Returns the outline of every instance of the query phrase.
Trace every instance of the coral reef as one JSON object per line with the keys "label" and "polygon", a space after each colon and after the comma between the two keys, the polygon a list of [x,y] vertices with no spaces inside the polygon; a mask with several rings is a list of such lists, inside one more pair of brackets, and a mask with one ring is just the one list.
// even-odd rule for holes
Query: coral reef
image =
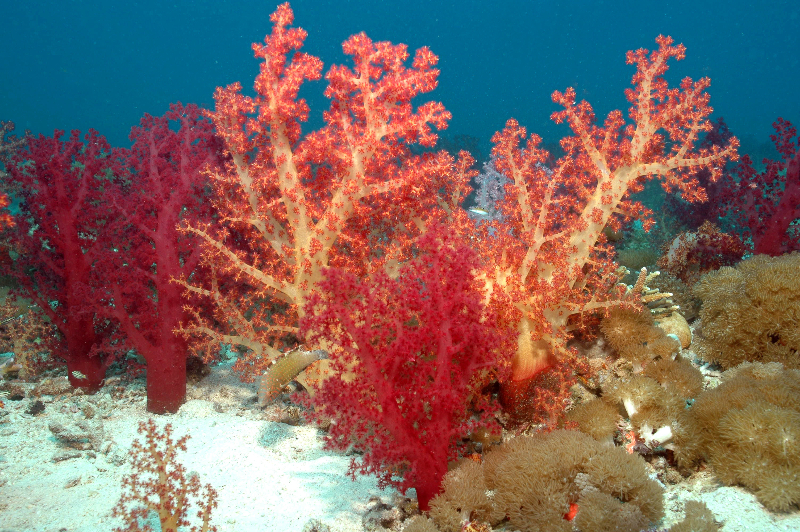
{"label": "coral reef", "polygon": [[675,359],[663,359],[655,361],[648,365],[643,372],[644,376],[649,377],[655,380],[664,388],[668,390],[672,388],[676,394],[685,399],[694,397],[701,391],[703,383],[702,373],[687,360],[683,358],[677,358]]}
{"label": "coral reef", "polygon": [[[437,86],[439,59],[424,47],[409,62],[408,48],[355,35],[343,44],[354,66],[333,66],[326,75],[329,109],[317,131],[302,131],[311,111],[300,93],[302,83],[322,78],[322,61],[301,51],[307,32],[294,26],[292,8],[283,3],[272,16],[273,30],[254,51],[263,64],[248,96],[238,82],[216,91],[214,111],[176,105],[162,118],[147,116],[133,132],[131,150],[115,150],[98,133],[30,137],[11,160],[0,149],[1,179],[18,181],[25,214],[18,223],[17,281],[62,334],[68,373],[40,382],[27,415],[53,411],[46,397],[99,391],[109,365],[132,345],[147,364],[148,411],[174,414],[185,400],[187,369],[203,367],[187,360],[188,345],[216,354],[222,342],[240,352],[236,369],[262,377],[257,404],[264,406],[292,377],[327,357],[330,378],[313,386],[309,418],[328,421],[328,447],[356,452],[350,474],[378,474],[382,485],[416,489],[418,508],[432,515],[409,525],[419,530],[487,531],[496,526],[524,530],[639,531],[663,517],[661,486],[650,478],[642,458],[612,444],[623,411],[637,435],[653,450],[674,439],[684,467],[706,460],[725,483],[746,485],[771,509],[784,511],[800,504],[800,407],[797,365],[800,343],[797,277],[799,255],[751,259],[706,275],[694,291],[703,301],[701,355],[728,368],[744,360],[781,361],[736,367],[717,390],[703,395],[687,410],[703,386],[701,373],[677,354],[692,341],[687,321],[675,312],[670,293],[646,287],[655,247],[629,247],[618,252],[624,263],[642,265],[634,287],[620,287],[611,242],[619,242],[624,225],[638,218],[642,230],[653,226],[652,212],[633,197],[652,178],[691,201],[707,199],[695,172],[702,171],[710,184],[736,156],[738,140],[722,134],[718,143],[697,144],[711,127],[707,77],[671,88],[664,77],[671,59],[683,60],[686,48],[661,35],[656,50],[632,50],[625,59],[637,68],[627,94],[629,112],[612,111],[601,124],[573,87],[552,94],[555,122],[571,128],[558,161],[513,118],[493,138],[492,160],[477,178],[479,224],[469,223],[462,207],[474,170],[466,151],[455,157],[432,148],[451,116],[439,102],[411,103]],[[123,481],[123,496],[114,512],[133,531],[155,512],[168,531],[187,525],[189,501],[196,501],[203,524],[191,529],[206,532],[217,495],[174,460],[187,441],[150,421],[139,426],[146,441],[132,446],[134,473]],[[584,377],[575,345],[596,334],[601,312],[600,330],[625,363],[626,375],[585,389],[603,397],[580,404],[566,418],[581,429],[526,435],[493,445],[517,414],[553,428],[563,413],[572,384]],[[684,283],[693,283],[706,271],[741,258],[744,244],[708,223],[673,240],[662,263]],[[49,423],[50,434],[70,450],[108,450],[101,422]],[[9,324],[16,358],[0,367],[2,376],[26,376],[22,341],[36,342]],[[676,530],[716,528],[707,508],[691,503]],[[781,121],[782,153],[794,148],[795,130]],[[772,176],[796,176],[800,158],[795,155]],[[371,518],[389,519],[390,509],[376,502]],[[448,461],[478,450],[448,474]],[[305,341],[309,350],[282,351]],[[10,126],[0,122],[0,144]],[[11,222],[0,212],[0,228]],[[9,203],[0,193],[0,211]]]}
{"label": "coral reef", "polygon": [[[656,287],[649,286],[661,275],[661,271],[656,271],[648,272],[647,268],[644,267],[640,269],[633,285],[626,285],[622,282],[617,286],[622,290],[624,287],[623,306],[629,306],[629,302],[639,302],[657,319],[670,316],[680,308],[672,301],[672,293],[663,291]],[[621,279],[631,274],[631,273],[626,267],[622,266],[617,270],[617,274]]]}
{"label": "coral reef", "polygon": [[621,404],[636,431],[648,444],[663,443],[672,438],[671,423],[677,416],[684,404],[684,400],[679,396],[664,388],[654,379],[641,375],[637,375],[627,380],[619,382],[605,390],[604,398],[614,404]]}
{"label": "coral reef", "polygon": [[119,155],[124,158],[124,182],[114,180],[104,184],[103,202],[111,203],[120,216],[117,222],[100,229],[96,239],[102,244],[93,269],[101,278],[94,277],[95,297],[101,301],[94,309],[98,316],[117,324],[126,341],[147,362],[147,411],[159,414],[176,412],[185,399],[188,361],[191,357],[186,339],[175,332],[188,320],[196,315],[184,306],[193,299],[182,297],[185,288],[175,279],[203,277],[199,240],[182,233],[179,226],[189,220],[197,224],[211,217],[206,193],[207,173],[221,165],[220,147],[211,123],[196,105],[173,104],[163,116],[145,115],[131,133],[132,147]]}
{"label": "coral reef", "polygon": [[800,284],[797,280],[800,269],[800,253],[793,253],[776,257],[757,255],[742,261],[735,267],[724,267],[703,276],[694,289],[694,293],[703,300],[700,315],[702,326],[696,348],[697,354],[705,360],[719,364],[724,369],[731,368],[745,361],[779,362],[788,368],[800,368]]}
{"label": "coral reef", "polygon": [[800,370],[785,370],[781,364],[774,362],[766,364],[746,362],[722,374],[723,382],[717,387],[699,394],[691,408],[680,415],[675,436],[676,454],[679,464],[689,467],[706,460],[720,480],[727,485],[740,484],[755,492],[759,501],[772,511],[788,511],[800,505]]}
{"label": "coral reef", "polygon": [[103,253],[120,254],[97,237],[116,219],[115,211],[103,185],[111,175],[123,175],[122,166],[106,139],[93,130],[82,137],[76,129],[65,140],[63,131],[56,131],[53,137],[28,137],[26,147],[16,152],[4,183],[12,182],[19,186],[18,197],[22,206],[22,215],[16,218],[13,230],[14,247],[19,253],[10,272],[18,286],[13,291],[33,302],[59,332],[62,339],[51,344],[52,355],[65,359],[72,385],[95,393],[102,385],[111,348],[109,329],[94,318],[102,306],[91,295],[92,280],[101,278],[108,270],[99,266],[98,260]]}
{"label": "coral reef", "polygon": [[[681,358],[677,354],[683,344],[692,341],[686,320],[677,312],[658,318],[663,321],[678,319],[676,324],[666,325],[678,333],[668,335],[656,322],[651,314],[634,308],[619,307],[609,310],[599,326],[610,346],[632,366],[632,375],[620,375],[606,379],[602,382],[603,400],[615,407],[622,406],[634,429],[643,442],[652,447],[658,447],[672,439],[672,426],[688,400],[695,396],[702,389],[702,374],[687,360]],[[607,422],[609,415],[603,416],[599,406],[588,405],[571,414],[571,418],[578,422],[582,430],[597,437],[594,424]],[[584,410],[589,408],[597,411],[598,419],[586,420],[587,414]],[[603,432],[605,438],[610,432]]]}

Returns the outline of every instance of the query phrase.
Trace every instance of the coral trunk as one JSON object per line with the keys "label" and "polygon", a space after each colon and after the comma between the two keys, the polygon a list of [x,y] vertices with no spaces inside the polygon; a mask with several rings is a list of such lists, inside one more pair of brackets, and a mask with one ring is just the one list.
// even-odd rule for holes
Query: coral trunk
{"label": "coral trunk", "polygon": [[[100,356],[90,356],[87,349],[84,353],[79,353],[75,356],[71,355],[67,363],[68,377],[71,385],[76,388],[82,388],[87,394],[95,394],[102,386],[104,381],[106,368],[105,364]],[[81,375],[86,378],[79,378],[76,374]]]}
{"label": "coral trunk", "polygon": [[[147,359],[147,411],[155,414],[176,413],[185,400],[186,392],[186,352],[185,343],[176,337],[169,345],[164,346],[161,355]],[[180,350],[180,354],[173,354],[175,350]]]}
{"label": "coral trunk", "polygon": [[67,363],[68,377],[71,385],[76,388],[83,388],[86,393],[93,394],[101,388],[104,380],[106,367],[102,357],[91,353],[92,348],[97,339],[92,320],[92,318],[78,320],[68,319],[67,330],[71,332],[66,339],[68,350]]}

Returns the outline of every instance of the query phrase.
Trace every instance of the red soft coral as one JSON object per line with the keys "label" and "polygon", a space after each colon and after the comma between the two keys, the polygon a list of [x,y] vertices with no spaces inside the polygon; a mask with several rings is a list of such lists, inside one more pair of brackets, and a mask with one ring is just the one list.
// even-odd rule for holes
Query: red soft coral
{"label": "red soft coral", "polygon": [[394,484],[402,490],[415,487],[420,507],[427,510],[430,499],[438,492],[449,461],[457,456],[460,439],[481,424],[496,429],[491,417],[495,407],[482,399],[480,389],[489,374],[501,364],[501,353],[511,353],[510,335],[501,335],[496,328],[496,320],[486,311],[472,273],[478,261],[475,252],[460,244],[437,225],[417,241],[418,255],[404,266],[396,279],[380,271],[365,283],[346,271],[330,269],[310,301],[308,314],[301,322],[302,329],[331,346],[330,357],[334,375],[323,382],[313,399],[317,418],[332,418],[327,445],[340,449],[355,448],[364,452],[362,463],[351,463],[351,473],[377,473],[383,485]]}
{"label": "red soft coral", "polygon": [[123,183],[109,187],[103,197],[121,214],[121,221],[109,231],[105,240],[106,252],[94,268],[103,301],[102,315],[117,321],[128,342],[147,361],[147,411],[156,413],[176,412],[184,401],[186,390],[186,362],[188,351],[186,339],[174,332],[191,317],[184,308],[183,286],[173,280],[180,278],[200,278],[200,242],[196,237],[182,233],[177,226],[188,219],[195,223],[212,218],[204,189],[207,183],[206,173],[221,165],[219,154],[221,148],[209,120],[202,117],[200,109],[194,105],[173,104],[167,113],[159,117],[146,114],[130,134],[134,144],[127,154],[128,179]]}
{"label": "red soft coral", "polygon": [[91,129],[82,139],[79,131],[73,131],[65,140],[63,131],[56,131],[53,137],[28,137],[26,148],[18,151],[8,169],[9,177],[18,189],[21,213],[13,230],[13,238],[19,254],[11,273],[18,284],[17,294],[32,300],[58,329],[64,339],[63,344],[54,346],[55,354],[66,360],[71,384],[92,393],[101,387],[107,365],[112,358],[103,355],[114,349],[109,342],[112,335],[97,314],[103,310],[94,296],[97,287],[92,278],[96,265],[110,249],[106,244],[106,228],[115,223],[118,215],[103,197],[106,187],[125,173],[119,150],[112,149],[104,137]]}
{"label": "red soft coral", "polygon": [[734,172],[725,176],[726,193],[720,198],[722,214],[729,214],[734,221],[743,228],[752,241],[754,254],[779,255],[800,249],[800,233],[795,222],[800,216],[800,137],[791,122],[780,118],[773,124],[776,133],[770,136],[783,161],[763,159],[764,171],[757,172],[750,157],[744,156]]}

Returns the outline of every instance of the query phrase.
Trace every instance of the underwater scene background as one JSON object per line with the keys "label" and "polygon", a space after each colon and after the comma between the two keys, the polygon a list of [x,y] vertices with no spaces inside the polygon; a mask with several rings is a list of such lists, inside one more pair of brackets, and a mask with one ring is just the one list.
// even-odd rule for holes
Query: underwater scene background
{"label": "underwater scene background", "polygon": [[7,79],[0,92],[0,531],[283,530],[505,531],[799,530],[800,518],[800,103],[797,97],[800,9],[794,3],[576,2],[308,2],[274,5],[261,2],[44,2],[3,6],[8,51],[0,61]]}

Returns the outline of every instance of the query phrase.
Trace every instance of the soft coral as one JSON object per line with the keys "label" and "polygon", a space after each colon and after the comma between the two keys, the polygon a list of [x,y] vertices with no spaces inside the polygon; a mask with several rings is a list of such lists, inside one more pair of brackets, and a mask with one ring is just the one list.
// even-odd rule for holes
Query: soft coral
{"label": "soft coral", "polygon": [[330,270],[309,303],[307,315],[300,324],[314,338],[326,340],[331,347],[330,358],[335,375],[322,382],[312,401],[317,407],[316,416],[333,418],[327,442],[331,447],[345,449],[352,446],[364,452],[362,464],[351,464],[351,473],[377,473],[383,484],[395,484],[401,489],[415,487],[420,507],[427,510],[430,499],[438,492],[449,461],[455,457],[460,439],[480,424],[490,425],[494,407],[482,400],[479,389],[491,371],[502,365],[501,353],[511,353],[510,335],[503,336],[483,304],[472,273],[478,261],[475,253],[446,234],[442,226],[434,226],[417,241],[418,255],[404,266],[396,279],[381,271],[365,282],[343,270]]}
{"label": "soft coral", "polygon": [[200,510],[196,514],[201,524],[191,526],[188,532],[217,532],[217,527],[210,524],[212,510],[217,507],[217,492],[210,484],[202,485],[197,474],[187,472],[185,467],[176,460],[178,452],[187,450],[188,435],[174,441],[172,425],[168,424],[160,432],[154,420],[150,419],[146,422],[140,422],[138,432],[146,438],[144,442],[134,440],[130,454],[132,473],[122,479],[122,497],[112,511],[112,515],[121,519],[126,528],[114,528],[115,532],[153,532],[153,528],[146,524],[142,527],[140,522],[149,518],[151,513],[157,513],[162,532],[177,532],[179,527],[190,527],[189,510],[193,505]]}
{"label": "soft coral", "polygon": [[147,410],[154,413],[176,412],[184,400],[186,391],[186,364],[188,349],[186,340],[175,332],[189,317],[184,309],[183,286],[174,279],[200,276],[200,245],[195,236],[180,231],[177,225],[189,219],[194,221],[211,218],[208,203],[204,198],[204,187],[207,182],[206,173],[221,164],[219,144],[210,122],[196,105],[173,104],[164,116],[145,115],[130,135],[134,143],[126,158],[130,174],[122,185],[109,187],[106,198],[122,216],[111,237],[105,240],[107,251],[97,265],[98,285],[103,287],[105,303],[101,308],[106,316],[118,322],[128,341],[147,362]]}
{"label": "soft coral", "polygon": [[779,118],[773,125],[776,132],[771,138],[783,159],[782,161],[764,160],[765,168],[760,174],[754,170],[751,159],[747,156],[743,157],[734,178],[729,180],[731,194],[726,206],[733,215],[747,230],[752,239],[754,253],[776,256],[800,249],[800,234],[792,224],[800,215],[800,139],[797,135],[797,130],[789,121]]}
{"label": "soft coral", "polygon": [[19,285],[20,295],[32,299],[58,329],[65,339],[66,349],[59,347],[56,353],[66,359],[71,385],[93,392],[100,388],[104,377],[107,360],[100,356],[102,340],[108,338],[99,328],[98,305],[93,296],[92,273],[95,264],[108,249],[104,244],[105,229],[114,222],[118,215],[102,197],[109,184],[125,172],[118,151],[111,149],[104,137],[91,129],[82,140],[79,131],[72,131],[68,139],[63,139],[63,131],[56,131],[53,137],[29,137],[26,149],[17,152],[8,171],[20,193],[22,215],[17,218],[14,236],[20,253],[12,272]]}

